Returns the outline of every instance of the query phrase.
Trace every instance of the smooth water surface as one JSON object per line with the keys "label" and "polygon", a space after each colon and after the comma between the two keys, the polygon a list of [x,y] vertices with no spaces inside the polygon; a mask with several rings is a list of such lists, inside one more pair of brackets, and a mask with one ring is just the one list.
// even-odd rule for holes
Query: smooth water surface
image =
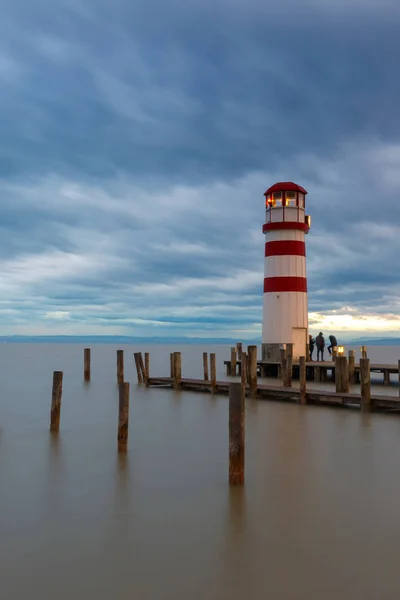
{"label": "smooth water surface", "polygon": [[[1,400],[0,406],[0,597],[9,600],[78,599],[201,600],[270,599],[277,600],[399,599],[398,552],[400,545],[400,417],[392,415],[363,415],[356,411],[262,401],[246,400],[246,486],[242,489],[230,489],[227,483],[228,463],[228,402],[226,397],[139,387],[135,383],[132,353],[139,349],[125,346],[126,381],[132,381],[131,394],[129,451],[125,457],[116,453],[118,394],[116,382],[116,346],[92,345],[92,383],[83,383],[83,345],[0,345]],[[219,348],[149,346],[152,370],[154,375],[168,375],[170,350],[182,350],[184,376],[201,376],[203,350],[216,350],[220,377],[230,349]],[[60,435],[51,435],[48,430],[53,369],[65,371]],[[387,356],[381,361],[397,363],[397,348],[391,361]]]}

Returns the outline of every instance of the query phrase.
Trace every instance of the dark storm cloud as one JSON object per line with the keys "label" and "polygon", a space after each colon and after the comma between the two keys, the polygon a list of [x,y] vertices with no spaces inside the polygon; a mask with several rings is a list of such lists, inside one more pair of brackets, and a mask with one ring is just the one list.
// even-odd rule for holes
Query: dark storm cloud
{"label": "dark storm cloud", "polygon": [[390,1],[313,2],[212,1],[179,2],[108,0],[37,2],[3,2],[0,35],[0,178],[0,282],[2,293],[2,322],[17,327],[37,322],[38,330],[56,323],[70,331],[81,322],[97,328],[117,322],[125,332],[129,327],[159,327],[168,332],[178,325],[197,332],[219,323],[222,331],[231,323],[233,334],[258,335],[261,316],[263,255],[263,191],[276,180],[294,179],[309,189],[308,208],[314,223],[308,239],[310,311],[320,313],[355,307],[359,312],[398,313],[397,257],[399,253],[400,125],[398,114],[400,79],[395,76],[400,49],[398,4]]}

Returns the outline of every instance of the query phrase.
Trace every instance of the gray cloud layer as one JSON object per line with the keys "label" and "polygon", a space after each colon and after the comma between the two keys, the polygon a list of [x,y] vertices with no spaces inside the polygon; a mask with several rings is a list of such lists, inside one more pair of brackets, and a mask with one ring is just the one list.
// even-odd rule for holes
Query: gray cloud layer
{"label": "gray cloud layer", "polygon": [[294,179],[307,188],[314,229],[308,238],[310,311],[327,314],[349,308],[357,313],[385,314],[388,320],[399,313],[397,263],[399,244],[400,139],[398,62],[400,7],[393,1],[315,2],[210,1],[194,2],[65,1],[27,3],[17,0],[3,2],[0,30],[0,125],[2,134],[0,150],[1,235],[0,239],[1,321],[5,332],[60,330],[98,332],[103,328],[120,333],[229,331],[238,336],[256,334],[260,331],[263,258],[263,190],[278,179]]}

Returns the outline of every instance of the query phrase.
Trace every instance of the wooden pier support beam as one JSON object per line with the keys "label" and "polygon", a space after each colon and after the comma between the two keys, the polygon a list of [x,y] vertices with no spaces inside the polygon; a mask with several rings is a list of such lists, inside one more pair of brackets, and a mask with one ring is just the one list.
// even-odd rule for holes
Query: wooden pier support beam
{"label": "wooden pier support beam", "polygon": [[144,379],[146,387],[150,386],[149,385],[150,373],[150,356],[148,352],[146,352],[145,355],[144,375]]}
{"label": "wooden pier support beam", "polygon": [[336,371],[335,375],[336,387],[336,393],[349,393],[349,383],[348,368],[347,357],[343,356],[337,356],[336,361]]}
{"label": "wooden pier support beam", "polygon": [[385,369],[383,372],[383,380],[384,386],[390,386],[391,382],[390,378],[390,374],[389,370]]}
{"label": "wooden pier support beam", "polygon": [[242,354],[242,347],[243,347],[241,342],[237,342],[236,346],[237,352],[237,356],[238,360],[241,360]]}
{"label": "wooden pier support beam", "polygon": [[242,351],[241,358],[241,380],[242,386],[246,391],[247,379],[247,355],[246,353]]}
{"label": "wooden pier support beam", "polygon": [[175,378],[174,365],[174,353],[170,353],[170,376],[173,380]]}
{"label": "wooden pier support beam", "polygon": [[355,383],[355,351],[353,350],[349,350],[348,353],[348,371],[349,383],[350,385]]}
{"label": "wooden pier support beam", "polygon": [[182,376],[181,361],[181,353],[179,352],[174,352],[173,354],[174,368],[174,388],[176,389],[180,389]]}
{"label": "wooden pier support beam", "polygon": [[285,374],[287,366],[287,361],[286,346],[282,346],[280,349],[280,356],[281,360],[280,369],[280,376],[283,382],[284,382]]}
{"label": "wooden pier support beam", "polygon": [[84,351],[84,381],[90,381],[91,375],[91,352],[90,348],[85,348]]}
{"label": "wooden pier support beam", "polygon": [[364,412],[369,412],[371,409],[371,394],[370,371],[370,362],[368,358],[360,358],[360,372],[361,394],[361,410]]}
{"label": "wooden pier support beam", "polygon": [[367,346],[361,346],[361,358],[367,358]]}
{"label": "wooden pier support beam", "polygon": [[123,383],[124,381],[124,351],[122,350],[117,350],[117,383]]}
{"label": "wooden pier support beam", "polygon": [[237,362],[236,349],[235,347],[231,347],[231,375],[236,376],[237,370]]}
{"label": "wooden pier support beam", "polygon": [[210,361],[211,381],[211,389],[212,393],[214,393],[216,389],[216,357],[215,353],[210,353]]}
{"label": "wooden pier support beam", "polygon": [[257,345],[252,345],[248,347],[248,354],[249,374],[248,376],[250,392],[250,396],[254,399],[257,395]]}
{"label": "wooden pier support beam", "polygon": [[245,413],[245,397],[243,387],[241,383],[231,383],[229,386],[229,483],[232,485],[244,485],[245,454],[245,425],[244,421]]}
{"label": "wooden pier support beam", "polygon": [[57,432],[59,431],[61,406],[62,392],[63,372],[58,371],[54,371],[53,374],[52,401],[51,407],[50,424],[50,431]]}
{"label": "wooden pier support beam", "polygon": [[[134,357],[137,374],[138,383],[140,384],[143,383],[143,374],[142,374],[140,362],[139,357],[139,353],[134,353]],[[118,382],[121,383],[123,382]]]}
{"label": "wooden pier support beam", "polygon": [[302,356],[301,356],[299,360],[299,372],[300,394],[300,404],[305,405],[307,401],[306,398],[306,357]]}
{"label": "wooden pier support beam", "polygon": [[118,452],[126,452],[128,445],[129,417],[129,400],[130,384],[126,382],[119,383],[119,405],[118,428],[117,438],[118,446]]}
{"label": "wooden pier support beam", "polygon": [[203,366],[204,380],[207,381],[209,380],[208,365],[208,353],[206,352],[204,353],[203,354]]}

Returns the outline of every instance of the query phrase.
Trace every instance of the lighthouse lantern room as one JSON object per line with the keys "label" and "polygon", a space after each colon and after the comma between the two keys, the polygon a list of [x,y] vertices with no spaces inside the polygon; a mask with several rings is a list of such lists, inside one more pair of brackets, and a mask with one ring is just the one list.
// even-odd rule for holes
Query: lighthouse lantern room
{"label": "lighthouse lantern room", "polygon": [[311,218],[305,214],[307,190],[293,182],[281,182],[273,185],[265,193],[265,203],[266,217],[263,229],[265,241],[264,290],[262,340],[262,359],[266,361],[280,361],[280,349],[285,343],[288,354],[295,359],[306,355],[306,348],[308,337],[308,310],[305,236],[311,227]]}

